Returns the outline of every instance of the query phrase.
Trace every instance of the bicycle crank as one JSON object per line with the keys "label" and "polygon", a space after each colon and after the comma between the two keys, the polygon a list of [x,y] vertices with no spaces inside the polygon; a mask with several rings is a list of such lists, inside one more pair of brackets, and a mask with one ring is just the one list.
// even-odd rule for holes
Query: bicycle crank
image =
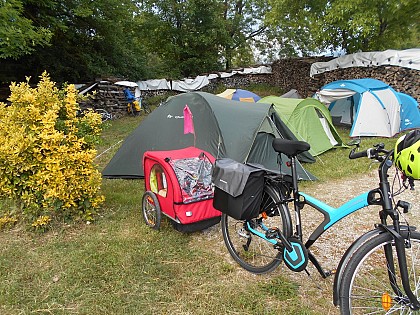
{"label": "bicycle crank", "polygon": [[287,239],[291,246],[291,251],[284,247],[283,252],[283,259],[287,267],[291,270],[297,272],[303,271],[306,267],[308,263],[308,252],[306,248],[301,241],[292,237]]}

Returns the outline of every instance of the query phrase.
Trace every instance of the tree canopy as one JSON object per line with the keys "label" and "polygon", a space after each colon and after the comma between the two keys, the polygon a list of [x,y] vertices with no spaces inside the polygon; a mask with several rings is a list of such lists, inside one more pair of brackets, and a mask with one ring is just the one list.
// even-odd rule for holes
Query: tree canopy
{"label": "tree canopy", "polygon": [[401,49],[414,47],[420,45],[418,17],[420,13],[420,3],[416,0],[373,0],[369,1],[357,0],[350,1],[344,0],[318,0],[304,1],[282,0],[268,0],[273,7],[266,15],[267,22],[274,28],[282,30],[283,39],[289,40],[299,50],[304,53],[342,50],[349,54],[359,51],[371,51],[389,49]]}
{"label": "tree canopy", "polygon": [[32,53],[36,46],[43,46],[48,45],[52,35],[51,31],[41,26],[35,26],[32,20],[23,15],[24,8],[22,2],[17,0],[2,0],[0,7],[0,58],[13,58],[17,59],[23,55]]}
{"label": "tree canopy", "polygon": [[24,80],[26,76],[38,77],[46,69],[56,82],[82,82],[100,77],[115,76],[135,80],[140,80],[164,77],[170,79],[189,77],[213,71],[254,64],[263,61],[271,62],[277,57],[315,54],[341,50],[347,53],[389,49],[404,49],[418,46],[420,33],[418,20],[420,3],[416,0],[374,0],[370,1],[320,0],[303,1],[285,0],[117,0],[0,0],[0,81]]}

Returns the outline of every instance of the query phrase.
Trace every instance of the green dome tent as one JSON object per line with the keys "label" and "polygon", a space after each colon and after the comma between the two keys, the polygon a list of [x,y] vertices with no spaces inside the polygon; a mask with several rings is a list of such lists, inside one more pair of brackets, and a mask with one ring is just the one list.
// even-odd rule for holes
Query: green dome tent
{"label": "green dome tent", "polygon": [[[272,146],[272,140],[277,137],[288,138],[287,136],[282,135],[276,126],[281,126],[281,122],[272,122],[279,118],[270,104],[259,104],[260,106],[251,103],[228,100],[209,93],[199,92],[190,92],[168,98],[166,102],[154,110],[125,140],[122,145],[102,172],[104,178],[144,178],[142,158],[145,151],[154,150],[173,150],[191,146],[195,146],[210,153],[216,158],[228,157],[239,162],[258,163],[271,170],[275,171],[279,170],[277,155]],[[184,119],[183,112],[187,104],[192,116],[194,133],[184,134]],[[301,179],[316,179],[311,173],[307,173],[299,163],[299,174]],[[290,174],[290,169],[285,165],[288,157],[283,157],[282,173]],[[284,124],[284,132],[292,133]]]}
{"label": "green dome tent", "polygon": [[317,100],[312,98],[302,99],[285,98],[273,96],[268,96],[261,99],[258,103],[266,103],[273,104],[274,108],[282,120],[298,139],[308,142],[311,146],[310,153],[314,156],[319,155],[326,151],[338,146],[343,146],[342,140],[332,123],[331,115],[327,108],[322,103]]}

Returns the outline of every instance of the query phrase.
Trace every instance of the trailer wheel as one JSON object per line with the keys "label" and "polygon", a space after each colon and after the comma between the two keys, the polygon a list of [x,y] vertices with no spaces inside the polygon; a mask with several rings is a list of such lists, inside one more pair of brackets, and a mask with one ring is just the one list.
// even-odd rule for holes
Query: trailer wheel
{"label": "trailer wheel", "polygon": [[142,201],[142,209],[143,217],[145,221],[146,224],[152,228],[157,230],[160,228],[161,220],[161,211],[158,199],[154,193],[150,191],[146,191],[143,196]]}

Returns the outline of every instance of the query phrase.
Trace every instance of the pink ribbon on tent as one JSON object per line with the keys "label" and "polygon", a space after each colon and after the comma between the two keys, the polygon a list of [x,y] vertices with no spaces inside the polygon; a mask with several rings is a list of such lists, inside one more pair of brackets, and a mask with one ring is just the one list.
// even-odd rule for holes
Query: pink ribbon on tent
{"label": "pink ribbon on tent", "polygon": [[195,134],[193,121],[193,117],[188,105],[186,105],[183,110],[184,122],[184,134],[186,134],[190,133]]}
{"label": "pink ribbon on tent", "polygon": [[193,116],[187,104],[184,108],[183,110],[184,122],[184,134],[192,133],[194,136],[194,148],[196,144],[196,138],[195,133],[193,120]]}

